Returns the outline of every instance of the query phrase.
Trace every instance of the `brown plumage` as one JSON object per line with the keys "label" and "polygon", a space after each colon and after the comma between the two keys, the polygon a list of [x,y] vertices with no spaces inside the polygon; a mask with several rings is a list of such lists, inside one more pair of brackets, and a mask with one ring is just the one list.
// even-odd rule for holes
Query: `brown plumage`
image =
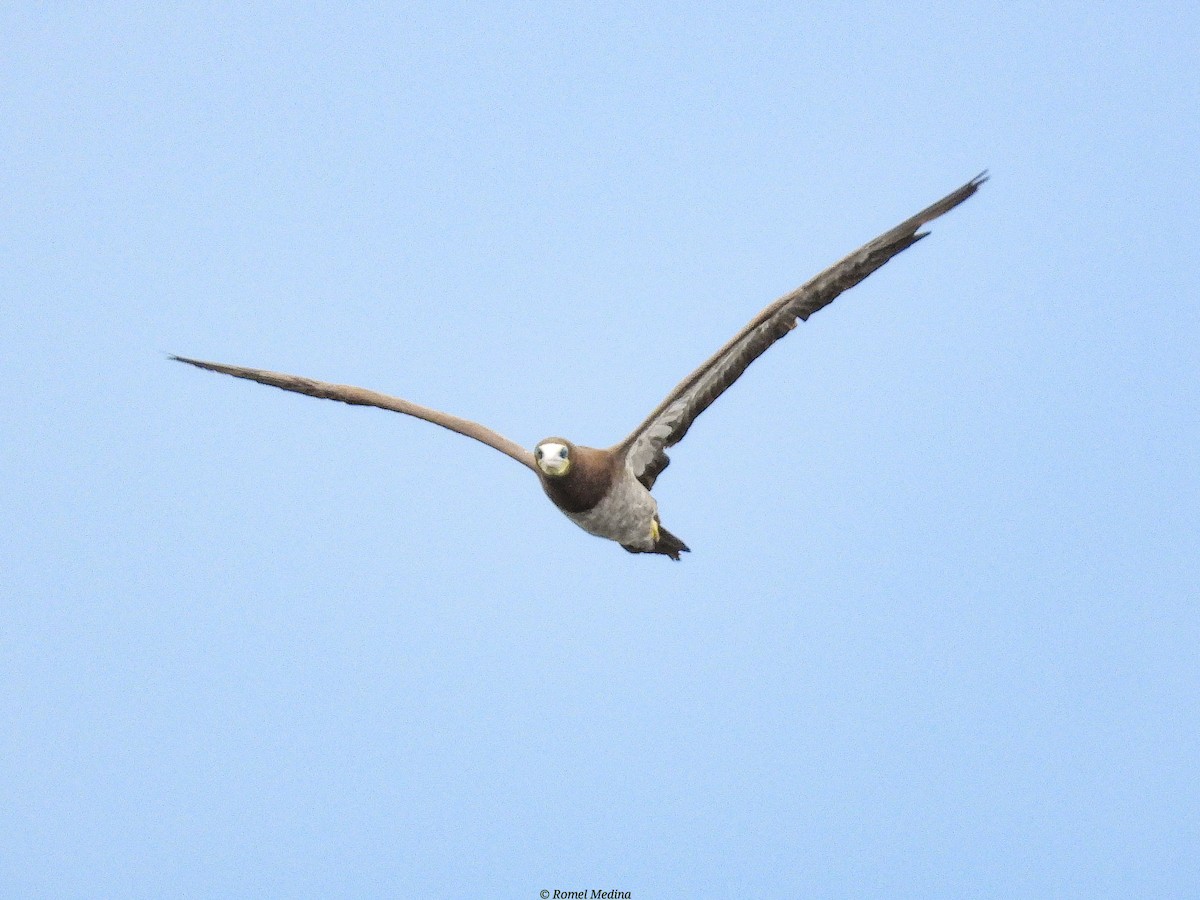
{"label": "brown plumage", "polygon": [[566,474],[553,478],[538,470],[539,479],[546,494],[563,512],[580,513],[593,509],[603,498],[618,475],[621,459],[618,455],[609,451],[576,445],[563,438],[547,438],[546,441],[561,443],[568,448],[572,465]]}
{"label": "brown plumage", "polygon": [[986,172],[859,249],[761,311],[750,323],[685,379],[622,441],[607,450],[580,446],[558,437],[541,440],[533,454],[481,424],[394,397],[347,385],[332,384],[290,375],[175,356],[171,358],[202,368],[312,396],[356,405],[373,406],[414,416],[475,439],[507,455],[535,472],[549,497],[563,513],[587,532],[617,541],[630,552],[663,554],[677,560],[689,548],[660,526],[651,488],[670,460],[664,450],[681,441],[695,419],[769,347],[803,321],[927,234],[918,229],[971,197],[986,179]]}
{"label": "brown plumage", "polygon": [[[625,471],[625,456],[613,450],[593,448],[575,444],[563,438],[553,437],[540,442],[535,452],[539,465],[539,479],[546,494],[565,515],[589,533],[619,541],[627,551],[634,553],[658,553],[678,560],[681,553],[689,549],[684,543],[661,527],[657,514],[657,507],[647,490]],[[541,468],[543,448],[562,447],[571,463],[565,472],[552,474]],[[631,521],[623,522],[627,514]]]}

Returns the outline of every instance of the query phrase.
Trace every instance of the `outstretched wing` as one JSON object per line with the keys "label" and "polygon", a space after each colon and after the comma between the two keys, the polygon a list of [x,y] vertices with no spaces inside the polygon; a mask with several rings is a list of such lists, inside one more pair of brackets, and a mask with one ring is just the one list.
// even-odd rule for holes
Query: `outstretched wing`
{"label": "outstretched wing", "polygon": [[172,359],[204,369],[254,381],[286,390],[318,398],[334,400],[352,405],[371,406],[416,417],[479,441],[507,455],[536,472],[537,468],[531,452],[479,423],[419,405],[403,399],[352,386],[329,383],[292,375],[198,360],[173,355]]}
{"label": "outstretched wing", "polygon": [[648,489],[670,462],[664,450],[682,440],[694,420],[742,374],[750,364],[797,324],[828,304],[928,233],[917,229],[947,212],[974,194],[987,177],[986,171],[924,210],[849,255],[792,292],[767,306],[740,332],[687,377],[668,396],[639,427],[612,450],[622,452],[635,475]]}

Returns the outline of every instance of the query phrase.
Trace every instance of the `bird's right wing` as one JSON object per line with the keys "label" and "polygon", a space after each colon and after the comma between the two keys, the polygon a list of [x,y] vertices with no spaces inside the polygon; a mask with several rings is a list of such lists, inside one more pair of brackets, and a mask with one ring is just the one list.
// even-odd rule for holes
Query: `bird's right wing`
{"label": "bird's right wing", "polygon": [[483,443],[518,461],[536,473],[537,469],[532,453],[521,446],[479,423],[416,404],[403,399],[352,386],[322,382],[299,376],[204,361],[172,355],[172,359],[204,369],[258,382],[267,385],[317,398],[334,400],[352,405],[371,406],[412,416],[435,424]]}

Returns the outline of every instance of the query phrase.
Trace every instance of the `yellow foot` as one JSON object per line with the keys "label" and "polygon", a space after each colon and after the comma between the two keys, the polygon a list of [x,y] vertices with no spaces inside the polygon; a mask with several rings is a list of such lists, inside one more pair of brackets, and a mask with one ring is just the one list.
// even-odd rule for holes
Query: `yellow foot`
{"label": "yellow foot", "polygon": [[651,528],[651,534],[653,542],[657,544],[660,538],[660,528],[657,519],[652,519]]}

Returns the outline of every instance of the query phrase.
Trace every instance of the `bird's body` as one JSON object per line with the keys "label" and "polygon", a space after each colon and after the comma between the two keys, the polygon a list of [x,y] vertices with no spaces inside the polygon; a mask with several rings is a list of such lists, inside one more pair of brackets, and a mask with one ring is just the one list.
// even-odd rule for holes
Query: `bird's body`
{"label": "bird's body", "polygon": [[573,522],[588,533],[618,542],[629,552],[661,554],[676,560],[689,548],[660,525],[657,504],[650,490],[669,462],[665,449],[679,442],[697,417],[767,349],[805,319],[926,235],[917,229],[968,199],[987,178],[983,174],[864,246],[760,312],[744,329],[682,381],[626,439],[610,448],[598,449],[574,444],[563,438],[546,438],[531,452],[480,424],[398,398],[347,385],[332,384],[286,374],[173,356],[194,366],[312,396],[357,405],[375,406],[420,418],[485,443],[535,471],[549,499]]}
{"label": "bird's body", "polygon": [[588,533],[613,540],[635,552],[655,552],[658,542],[658,503],[647,490],[626,470],[613,480],[608,491],[592,509],[577,513],[565,513],[567,517]]}
{"label": "bird's body", "polygon": [[621,466],[610,469],[611,477],[602,496],[593,506],[575,511],[569,510],[556,501],[558,495],[549,479],[543,478],[543,486],[566,516],[590,534],[610,539],[639,552],[651,552],[655,544],[654,525],[657,520],[657,503],[648,490],[638,482],[628,470]]}
{"label": "bird's body", "polygon": [[[689,549],[662,528],[659,522],[657,502],[628,466],[623,455],[612,451],[575,445],[562,438],[548,438],[540,443],[535,454],[539,462],[539,478],[548,497],[572,521],[588,533],[615,541],[633,553],[660,553],[678,559],[680,552]],[[541,461],[560,452],[560,448],[566,449],[571,462],[568,470],[560,474],[541,467]]]}

